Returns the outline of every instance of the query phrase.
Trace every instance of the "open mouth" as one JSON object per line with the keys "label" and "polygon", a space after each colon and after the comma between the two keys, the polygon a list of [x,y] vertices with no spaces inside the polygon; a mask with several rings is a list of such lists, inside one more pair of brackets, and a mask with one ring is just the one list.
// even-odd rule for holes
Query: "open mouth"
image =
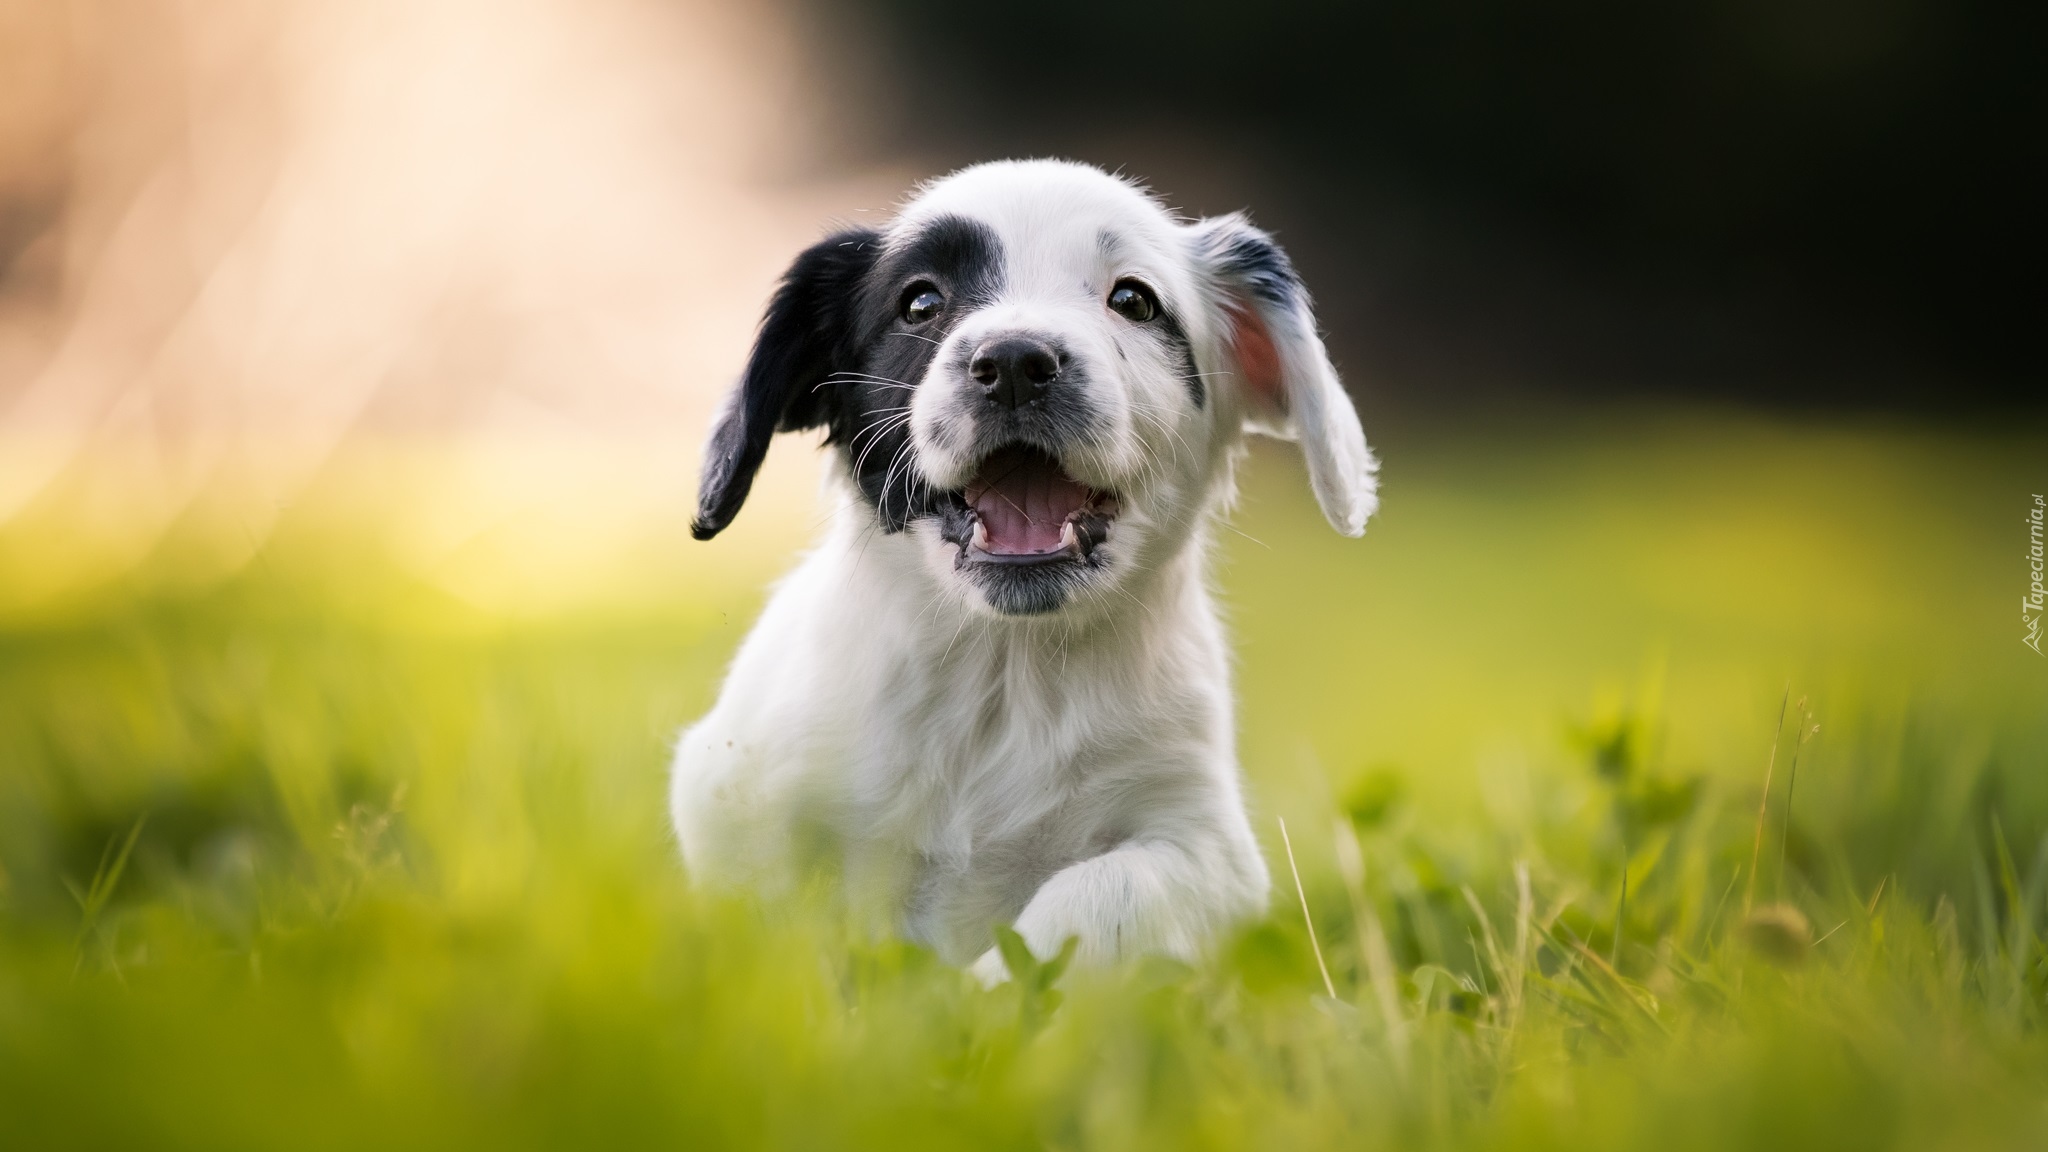
{"label": "open mouth", "polygon": [[1119,506],[1113,495],[1092,489],[1069,476],[1055,458],[1036,448],[1014,444],[997,450],[983,460],[975,476],[961,493],[972,527],[962,545],[962,559],[1002,564],[1035,564],[1087,559],[1106,538]]}

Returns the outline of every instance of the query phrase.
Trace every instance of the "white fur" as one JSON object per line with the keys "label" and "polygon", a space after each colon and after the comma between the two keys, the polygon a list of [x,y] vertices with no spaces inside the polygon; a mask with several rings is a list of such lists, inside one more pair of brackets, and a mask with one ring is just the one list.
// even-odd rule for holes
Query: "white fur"
{"label": "white fur", "polygon": [[[1002,616],[954,569],[956,551],[927,519],[888,535],[837,465],[829,489],[835,505],[827,534],[780,585],[735,659],[716,707],[678,741],[671,804],[687,867],[699,882],[787,889],[814,863],[841,873],[854,900],[905,933],[993,981],[1003,968],[990,944],[992,925],[1010,919],[1033,953],[1046,958],[1077,934],[1084,963],[1155,951],[1192,960],[1231,923],[1264,910],[1270,877],[1246,814],[1235,755],[1228,649],[1205,578],[1212,523],[1226,507],[1247,426],[1303,437],[1315,491],[1334,527],[1356,536],[1375,506],[1373,457],[1314,330],[1305,294],[1291,310],[1258,300],[1217,272],[1210,258],[1217,229],[1251,229],[1240,217],[1184,224],[1135,187],[1081,165],[1041,161],[977,166],[921,190],[884,234],[893,241],[938,214],[962,215],[991,227],[1006,253],[1002,297],[957,322],[910,401],[916,467],[934,487],[958,488],[974,470],[975,392],[947,363],[961,343],[1010,329],[1054,333],[1094,368],[1087,385],[1100,418],[1060,459],[1076,479],[1119,495],[1110,567],[1054,613]],[[1198,406],[1178,373],[1102,301],[1120,276],[1142,276],[1180,316],[1206,389]],[[1282,363],[1286,397],[1278,412],[1240,386],[1233,333],[1255,309]]]}

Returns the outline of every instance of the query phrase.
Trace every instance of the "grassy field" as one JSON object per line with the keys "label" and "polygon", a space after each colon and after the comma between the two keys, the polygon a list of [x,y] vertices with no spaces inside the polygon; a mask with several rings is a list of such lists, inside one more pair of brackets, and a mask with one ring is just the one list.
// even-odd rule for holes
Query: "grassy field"
{"label": "grassy field", "polygon": [[[0,596],[0,1147],[705,1147],[2042,1148],[2048,1125],[2048,664],[2019,643],[2026,505],[2048,486],[2048,442],[2016,433],[1645,411],[1387,438],[1385,512],[1362,543],[1328,533],[1286,451],[1258,452],[1218,570],[1238,643],[1244,767],[1278,887],[1271,912],[1195,970],[1156,960],[1109,973],[1046,970],[989,993],[912,946],[851,935],[829,897],[767,907],[692,894],[667,839],[662,801],[665,742],[703,707],[802,516],[771,517],[697,555],[658,595],[487,609],[388,557],[370,515],[328,514],[308,500],[228,579],[180,579],[175,538],[119,581],[67,595]],[[43,589],[63,549],[63,516],[47,512],[0,533],[0,582]],[[1298,897],[1278,828],[1284,817],[1303,885]]]}

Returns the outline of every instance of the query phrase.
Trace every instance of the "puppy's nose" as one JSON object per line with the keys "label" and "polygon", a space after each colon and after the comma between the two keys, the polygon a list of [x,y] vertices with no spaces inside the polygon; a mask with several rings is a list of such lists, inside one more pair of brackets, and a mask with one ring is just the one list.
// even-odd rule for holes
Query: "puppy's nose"
{"label": "puppy's nose", "polygon": [[1008,336],[991,341],[977,350],[969,366],[970,374],[981,386],[985,396],[1001,407],[1015,409],[1041,398],[1060,371],[1057,354],[1045,344],[1026,337]]}

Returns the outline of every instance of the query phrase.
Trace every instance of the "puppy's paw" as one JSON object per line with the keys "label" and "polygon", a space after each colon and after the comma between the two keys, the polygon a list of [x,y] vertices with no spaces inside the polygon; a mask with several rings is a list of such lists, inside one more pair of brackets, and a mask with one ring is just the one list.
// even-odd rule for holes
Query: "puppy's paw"
{"label": "puppy's paw", "polygon": [[969,966],[968,972],[978,980],[985,989],[991,989],[1010,980],[1010,975],[998,949],[991,947]]}

